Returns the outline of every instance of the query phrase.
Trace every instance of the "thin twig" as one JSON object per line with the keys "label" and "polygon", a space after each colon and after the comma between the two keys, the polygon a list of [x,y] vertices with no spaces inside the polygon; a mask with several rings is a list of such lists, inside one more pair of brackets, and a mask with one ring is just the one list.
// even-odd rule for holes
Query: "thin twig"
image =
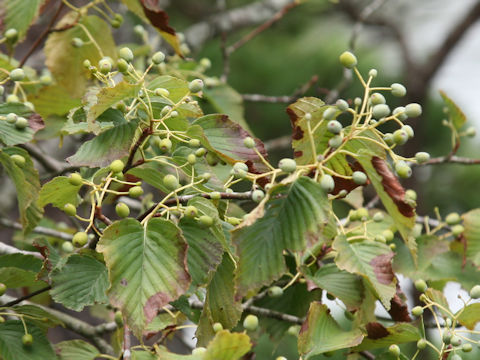
{"label": "thin twig", "polygon": [[0,242],[0,254],[17,254],[30,255],[43,260],[44,259],[42,255],[40,253],[31,251],[27,251],[18,249],[15,247],[5,244],[2,242]]}
{"label": "thin twig", "polygon": [[123,173],[125,173],[133,167],[134,167],[133,162],[134,157],[138,149],[143,143],[148,136],[152,134],[152,130],[151,127],[146,127],[142,132],[142,133],[131,149],[127,161],[123,170]]}
{"label": "thin twig", "polygon": [[430,165],[445,164],[456,163],[466,165],[476,165],[480,164],[480,159],[474,159],[462,157],[454,156],[449,156],[448,154],[448,156],[432,158],[428,161],[422,164],[412,164],[415,165],[419,166]]}
{"label": "thin twig", "polygon": [[48,286],[33,292],[29,294],[19,298],[11,301],[3,305],[3,307],[10,307],[16,305],[37,295],[47,291],[51,289],[52,288],[51,285],[48,285]]}
{"label": "thin twig", "polygon": [[[43,235],[55,237],[61,239],[68,241],[72,240],[73,236],[67,233],[48,228],[40,226],[36,226],[32,231],[32,232]],[[23,228],[21,224],[7,219],[1,218],[0,219],[0,225],[18,230],[22,230]]]}
{"label": "thin twig", "polygon": [[55,173],[63,170],[60,162],[44,153],[39,149],[31,144],[23,144],[17,145],[26,150],[30,155],[32,157],[38,161],[43,167],[43,168],[49,172],[53,172]]}

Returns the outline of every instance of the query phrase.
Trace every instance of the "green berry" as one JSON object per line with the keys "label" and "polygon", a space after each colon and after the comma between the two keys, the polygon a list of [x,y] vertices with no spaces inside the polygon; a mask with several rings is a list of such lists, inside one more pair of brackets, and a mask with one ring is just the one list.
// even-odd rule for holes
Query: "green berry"
{"label": "green berry", "polygon": [[205,157],[206,162],[211,166],[216,166],[220,160],[218,156],[213,152],[208,151]]}
{"label": "green berry", "polygon": [[246,137],[243,141],[244,146],[247,148],[251,149],[255,147],[255,143],[254,139],[250,137]]}
{"label": "green berry", "polygon": [[[384,214],[380,212],[376,212],[372,218],[374,221],[375,222],[382,222],[384,219]],[[382,236],[384,236],[385,237],[383,233]]]}
{"label": "green berry", "polygon": [[323,190],[327,193],[330,193],[335,188],[335,184],[334,180],[332,176],[328,174],[324,174],[321,178],[320,181],[320,185]]}
{"label": "green berry", "polygon": [[188,84],[189,90],[193,93],[197,93],[203,90],[204,84],[202,80],[200,79],[195,79]]}
{"label": "green berry", "polygon": [[99,61],[98,65],[99,71],[103,74],[107,74],[111,71],[113,66],[112,61],[110,58],[103,58]]}
{"label": "green berry", "polygon": [[117,67],[119,72],[123,74],[127,73],[129,68],[129,66],[128,62],[121,58],[117,60]]}
{"label": "green berry", "polygon": [[243,171],[247,172],[248,171],[248,167],[245,163],[241,162],[236,162],[233,167],[233,169],[235,172],[238,171]]}
{"label": "green berry", "polygon": [[453,226],[452,225],[451,231],[452,229],[452,235],[456,237],[457,237],[463,233],[465,229],[463,226],[463,225],[458,224]]}
{"label": "green berry", "polygon": [[173,191],[179,188],[180,186],[178,178],[172,174],[167,174],[163,179],[163,183],[168,190]]}
{"label": "green berry", "polygon": [[62,243],[62,250],[66,253],[70,253],[74,251],[74,249],[73,245],[70,241],[66,241]]}
{"label": "green berry", "polygon": [[200,140],[196,139],[190,139],[189,142],[189,146],[192,147],[199,147],[201,145]]}
{"label": "green berry", "polygon": [[397,174],[400,178],[408,178],[411,176],[412,172],[411,168],[407,165],[407,163],[401,160],[395,163],[395,170]]}
{"label": "green berry", "polygon": [[34,110],[35,112],[35,107],[33,103],[27,101],[23,103],[24,105],[25,106],[33,112]]}
{"label": "green berry", "polygon": [[242,219],[234,217],[230,217],[226,218],[226,221],[230,224],[234,226],[235,226],[239,225],[242,221]]}
{"label": "green berry", "polygon": [[77,214],[77,210],[75,206],[73,204],[69,203],[68,203],[64,205],[63,210],[68,216],[75,216]]}
{"label": "green berry", "polygon": [[342,99],[338,99],[335,104],[339,110],[343,112],[347,110],[348,110],[349,106],[348,102]]}
{"label": "green berry", "polygon": [[74,48],[79,48],[83,46],[84,44],[83,40],[80,38],[76,37],[72,39],[71,43]]}
{"label": "green berry", "polygon": [[17,95],[13,94],[11,94],[6,97],[6,102],[9,103],[19,103],[20,101]]}
{"label": "green berry", "polygon": [[362,104],[362,99],[360,97],[356,97],[354,100],[354,105],[358,107],[359,106]]}
{"label": "green berry", "polygon": [[390,109],[388,105],[384,104],[377,104],[379,105],[374,105],[372,108],[372,114],[373,118],[378,119],[380,119],[389,115],[390,113]]}
{"label": "green berry", "polygon": [[454,346],[459,346],[461,344],[461,340],[458,336],[454,335],[453,335],[450,340],[450,344]]}
{"label": "green berry", "polygon": [[23,130],[28,127],[29,123],[27,119],[23,117],[17,117],[17,119],[14,124],[15,128],[19,130]]}
{"label": "green berry", "polygon": [[403,125],[401,129],[405,131],[407,134],[409,139],[414,137],[414,132],[413,128],[409,125]]}
{"label": "green berry", "polygon": [[405,106],[405,114],[410,118],[412,118],[420,116],[422,113],[422,106],[416,103],[411,103]]}
{"label": "green berry", "polygon": [[200,157],[204,156],[206,154],[207,150],[204,148],[202,147],[198,149],[195,152],[195,156]]}
{"label": "green berry", "polygon": [[394,144],[393,135],[392,133],[386,133],[385,135],[384,133],[383,140],[384,140],[386,144],[390,146]]}
{"label": "green berry", "polygon": [[173,111],[170,113],[170,117],[173,118],[177,117],[179,115],[177,111]]}
{"label": "green berry", "polygon": [[462,345],[462,351],[467,353],[472,351],[473,349],[472,345],[469,343],[467,343]]}
{"label": "green berry", "polygon": [[336,120],[332,120],[328,122],[327,126],[327,130],[332,133],[334,134],[338,134],[342,131],[343,127],[342,127],[341,123]]}
{"label": "green berry", "polygon": [[221,195],[220,192],[216,191],[209,193],[210,197],[210,199],[215,200],[219,200],[221,199]]}
{"label": "green berry", "polygon": [[289,335],[294,336],[298,336],[299,334],[300,329],[299,325],[292,325],[288,328],[287,332]]}
{"label": "green berry", "polygon": [[389,346],[389,352],[393,355],[398,357],[398,355],[399,357],[401,352],[399,346],[395,344],[393,344]]}
{"label": "green berry", "polygon": [[17,119],[17,115],[14,113],[11,113],[7,114],[5,118],[8,123],[15,123]]}
{"label": "green berry", "polygon": [[76,247],[79,248],[84,246],[87,242],[88,240],[88,236],[86,232],[78,232],[73,236],[72,240],[72,244]]}
{"label": "green berry", "polygon": [[255,331],[258,327],[258,317],[254,315],[250,314],[246,316],[243,322],[243,327],[249,331]]}
{"label": "green berry", "polygon": [[5,322],[6,321],[4,317],[2,316],[0,316],[0,324]]}
{"label": "green berry", "polygon": [[212,173],[207,172],[202,174],[201,173],[200,177],[204,182],[208,182],[210,179],[212,175],[210,174]]}
{"label": "green berry", "polygon": [[209,69],[211,66],[212,65],[210,59],[206,58],[202,58],[199,63],[200,63],[201,66],[205,69]]}
{"label": "green berry", "polygon": [[386,102],[386,100],[384,96],[380,93],[373,93],[370,97],[371,104],[374,106],[374,105],[385,104]]}
{"label": "green berry", "polygon": [[221,323],[217,322],[213,324],[213,329],[215,333],[219,332],[219,331],[223,330],[223,325]]}
{"label": "green berry", "polygon": [[133,29],[135,34],[140,37],[143,37],[144,33],[145,35],[145,30],[143,26],[141,25],[135,25]]}
{"label": "green berry", "polygon": [[123,316],[120,310],[117,310],[114,315],[114,320],[118,327],[124,326],[123,325]]}
{"label": "green berry", "polygon": [[407,189],[405,193],[405,199],[408,200],[416,201],[417,199],[417,193],[412,189]]}
{"label": "green berry", "polygon": [[13,160],[13,161],[18,167],[23,168],[26,162],[25,158],[22,156],[18,154],[14,154],[9,157]]}
{"label": "green berry", "polygon": [[172,146],[172,141],[168,138],[163,138],[165,139],[161,139],[159,143],[159,147],[162,152],[168,152],[171,150]]}
{"label": "green berry", "polygon": [[366,221],[368,219],[369,215],[368,210],[366,208],[362,207],[358,209],[357,210],[357,214],[358,218],[362,221]]}
{"label": "green berry", "polygon": [[460,223],[461,222],[461,218],[459,214],[455,212],[448,214],[445,219],[446,223],[451,226],[451,225],[455,225]]}
{"label": "green berry", "polygon": [[267,290],[268,296],[273,297],[279,297],[283,295],[283,290],[281,287],[277,286],[272,286]]}
{"label": "green berry", "polygon": [[378,75],[378,71],[375,69],[370,69],[368,73],[368,76],[374,78]]}
{"label": "green berry", "polygon": [[120,218],[125,218],[129,216],[130,212],[130,210],[127,204],[120,202],[116,204],[115,210],[117,214]]}
{"label": "green berry", "polygon": [[389,246],[392,251],[395,251],[396,249],[396,244],[395,243],[391,243]]}
{"label": "green berry", "polygon": [[69,182],[70,184],[75,186],[79,186],[83,184],[83,180],[82,176],[78,173],[71,173],[69,177]]}
{"label": "green berry", "polygon": [[187,161],[190,165],[194,165],[196,162],[196,158],[195,154],[192,153],[187,156]]}
{"label": "green berry", "polygon": [[375,236],[374,240],[381,243],[386,243],[386,240],[384,236],[379,234],[375,235]]}
{"label": "green berry", "polygon": [[399,145],[403,145],[408,141],[409,137],[405,130],[399,129],[393,133],[393,140],[395,144]]}
{"label": "green berry", "polygon": [[419,279],[414,282],[415,289],[416,288],[418,292],[424,293],[427,289],[428,287],[426,283],[423,279]]}
{"label": "green berry", "polygon": [[466,136],[471,137],[475,137],[476,133],[476,129],[473,127],[469,127],[466,131],[466,133],[465,131]]}
{"label": "green berry", "polygon": [[198,347],[192,350],[192,355],[202,355],[206,353],[207,349],[203,347]]}
{"label": "green berry", "polygon": [[198,210],[195,206],[191,205],[190,205],[186,207],[184,211],[184,215],[189,218],[193,218],[197,216],[198,214]]}
{"label": "green berry", "polygon": [[10,44],[11,44],[15,43],[18,39],[18,31],[14,28],[9,28],[4,34],[5,37]]}
{"label": "green berry", "polygon": [[211,217],[207,215],[203,215],[198,218],[199,225],[206,228],[212,226],[214,222],[214,219]]}
{"label": "green berry", "polygon": [[462,357],[460,355],[456,354],[455,354],[449,359],[452,360],[462,360]]}
{"label": "green berry", "polygon": [[127,47],[124,47],[119,50],[119,54],[120,58],[124,59],[125,61],[130,62],[132,61],[134,57],[133,53],[131,49]]}
{"label": "green berry", "polygon": [[134,186],[130,188],[128,192],[130,197],[136,198],[142,196],[144,192],[141,186]]}
{"label": "green berry", "polygon": [[329,107],[324,111],[322,115],[325,120],[331,120],[336,117],[335,116],[337,112],[337,110],[333,107]]}
{"label": "green berry", "polygon": [[295,160],[290,158],[284,158],[279,161],[278,166],[282,171],[289,173],[294,172],[296,169],[297,165]]}
{"label": "green berry", "polygon": [[153,61],[151,62],[157,65],[161,63],[165,60],[165,54],[163,52],[159,51],[154,54],[153,55],[151,60]]}
{"label": "green berry", "polygon": [[405,121],[408,117],[405,113],[405,107],[400,106],[400,107],[395,108],[392,113],[394,115],[395,115],[397,119],[401,121]]}
{"label": "green berry", "polygon": [[109,168],[113,173],[118,173],[122,172],[124,168],[124,164],[122,160],[117,159],[110,163]]}
{"label": "green berry", "polygon": [[423,313],[423,307],[419,306],[415,306],[412,310],[412,314],[417,317],[421,316]]}
{"label": "green berry", "polygon": [[401,97],[405,96],[407,91],[405,87],[401,84],[397,83],[393,83],[391,86],[391,94],[397,97]]}
{"label": "green berry", "polygon": [[415,158],[418,164],[423,164],[429,161],[430,159],[430,154],[426,152],[418,152],[415,154]]}
{"label": "green berry", "polygon": [[172,109],[172,107],[167,105],[168,106],[164,106],[161,111],[160,115],[163,117],[167,115]]}
{"label": "green berry", "polygon": [[252,193],[251,197],[254,202],[258,203],[262,201],[265,196],[265,193],[261,190],[254,190]]}
{"label": "green berry", "polygon": [[33,343],[33,336],[31,334],[27,333],[22,336],[22,344],[27,347],[31,346]]}
{"label": "green berry", "polygon": [[25,77],[24,69],[18,68],[11,70],[10,75],[10,79],[13,81],[22,81]]}
{"label": "green berry", "polygon": [[349,212],[348,217],[349,220],[353,222],[354,221],[360,220],[360,218],[359,218],[356,210],[351,209]]}
{"label": "green berry", "polygon": [[286,357],[282,356],[278,356],[275,360],[288,360]]}
{"label": "green berry", "polygon": [[387,229],[382,232],[382,234],[385,238],[387,242],[389,242],[393,240],[394,238],[394,234],[391,230]]}
{"label": "green berry", "polygon": [[426,340],[425,339],[421,339],[417,341],[417,348],[421,350],[425,349],[426,348],[428,344]]}
{"label": "green berry", "polygon": [[361,171],[355,171],[354,173],[353,171],[352,178],[353,182],[358,185],[364,185],[367,181],[367,177],[365,173]]}
{"label": "green berry", "polygon": [[7,289],[7,287],[4,283],[0,283],[0,296],[4,295]]}
{"label": "green berry", "polygon": [[154,92],[156,96],[168,97],[170,94],[170,93],[167,89],[163,88],[156,88]]}
{"label": "green berry", "polygon": [[358,62],[356,57],[352,52],[346,51],[342,53],[339,58],[341,64],[345,67],[350,69],[356,66]]}
{"label": "green berry", "polygon": [[338,134],[340,135],[336,135],[329,139],[328,144],[331,148],[335,149],[339,147],[340,147],[343,142],[343,138],[342,134]]}

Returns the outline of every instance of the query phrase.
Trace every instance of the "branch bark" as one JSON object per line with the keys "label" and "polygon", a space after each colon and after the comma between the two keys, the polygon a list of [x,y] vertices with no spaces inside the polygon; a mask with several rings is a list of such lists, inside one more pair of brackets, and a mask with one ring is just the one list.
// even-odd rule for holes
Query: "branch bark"
{"label": "branch bark", "polygon": [[[55,237],[67,241],[71,241],[73,236],[67,233],[62,232],[52,229],[40,226],[36,226],[32,231],[33,232],[39,234]],[[0,225],[14,229],[18,230],[22,230],[23,228],[21,224],[4,218],[0,218]],[[33,254],[38,254],[37,252]],[[29,253],[31,252],[26,252]]]}

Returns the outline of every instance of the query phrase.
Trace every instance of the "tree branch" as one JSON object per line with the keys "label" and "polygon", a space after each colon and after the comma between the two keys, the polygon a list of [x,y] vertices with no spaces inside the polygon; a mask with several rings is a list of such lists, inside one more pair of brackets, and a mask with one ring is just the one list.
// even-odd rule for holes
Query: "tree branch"
{"label": "tree branch", "polygon": [[[33,256],[42,260],[44,259],[42,255],[40,253],[31,251],[27,251],[18,249],[17,248],[6,244],[2,242],[0,242],[0,254],[18,254],[29,255]],[[0,222],[2,221],[0,218]]]}
{"label": "tree branch", "polygon": [[[40,234],[54,237],[68,241],[71,241],[73,236],[67,233],[48,228],[40,226],[37,226],[31,231],[38,234]],[[1,218],[0,219],[0,225],[18,230],[22,230],[23,226],[20,224],[7,219]],[[37,254],[39,253],[34,253]]]}
{"label": "tree branch", "polygon": [[38,161],[43,167],[43,168],[49,172],[53,172],[55,173],[63,170],[63,167],[60,162],[53,158],[47,155],[42,152],[37,148],[31,144],[23,144],[17,145],[26,150],[30,155],[32,157]]}
{"label": "tree branch", "polygon": [[454,156],[443,156],[445,157],[440,157],[432,158],[428,161],[422,164],[414,164],[416,163],[412,164],[418,166],[432,165],[443,164],[456,163],[466,165],[476,165],[480,164],[480,159],[474,159],[462,157]]}

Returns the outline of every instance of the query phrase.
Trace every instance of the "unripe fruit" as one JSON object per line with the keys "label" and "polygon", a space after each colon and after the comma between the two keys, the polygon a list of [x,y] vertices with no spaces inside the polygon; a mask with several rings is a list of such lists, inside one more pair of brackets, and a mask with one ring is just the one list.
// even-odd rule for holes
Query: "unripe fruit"
{"label": "unripe fruit", "polygon": [[168,138],[163,138],[165,139],[161,139],[159,143],[159,147],[162,152],[166,152],[170,151],[172,147],[172,143],[170,139]]}
{"label": "unripe fruit", "polygon": [[354,173],[353,171],[352,178],[353,182],[358,185],[364,185],[367,181],[367,177],[365,173],[361,171],[355,171]]}
{"label": "unripe fruit", "polygon": [[386,240],[384,236],[383,235],[379,235],[377,234],[374,239],[375,241],[383,243],[386,243]]}
{"label": "unripe fruit", "polygon": [[0,283],[0,296],[4,295],[7,289],[7,287],[4,283]]}
{"label": "unripe fruit", "polygon": [[374,105],[372,108],[372,114],[373,118],[378,119],[380,119],[389,115],[390,113],[390,109],[388,105],[384,104],[377,104],[379,105]]}
{"label": "unripe fruit", "polygon": [[120,218],[125,218],[129,216],[130,212],[130,210],[127,204],[120,202],[116,204],[115,210],[117,214]]}
{"label": "unripe fruit", "polygon": [[411,176],[412,172],[411,168],[403,161],[401,160],[396,163],[395,164],[395,170],[397,174],[400,178],[408,178]]}
{"label": "unripe fruit", "polygon": [[214,222],[214,219],[211,217],[207,215],[203,215],[198,218],[199,225],[206,228],[212,226]]}
{"label": "unripe fruit", "polygon": [[325,120],[331,120],[335,117],[337,110],[333,107],[329,107],[324,111],[322,115]]}
{"label": "unripe fruit", "polygon": [[358,216],[357,211],[352,209],[353,210],[350,210],[348,215],[348,219],[353,222],[354,221],[360,220],[360,218]]}
{"label": "unripe fruit", "polygon": [[246,137],[243,141],[243,143],[246,148],[250,148],[250,149],[255,147],[255,143],[254,139],[250,137]]}
{"label": "unripe fruit", "polygon": [[202,147],[202,148],[197,149],[195,152],[195,156],[200,157],[204,156],[205,155],[207,151],[206,149]]}
{"label": "unripe fruit", "polygon": [[480,297],[480,285],[477,285],[473,286],[469,293],[471,298],[474,299],[479,299]]}
{"label": "unripe fruit", "polygon": [[24,69],[18,68],[11,70],[10,75],[10,79],[13,81],[22,81],[25,77]]}
{"label": "unripe fruit", "polygon": [[121,312],[122,311],[117,310],[114,315],[114,320],[118,327],[124,326],[123,325],[123,316]]}
{"label": "unripe fruit", "polygon": [[207,350],[206,348],[202,347],[198,347],[192,350],[192,355],[203,355]]}
{"label": "unripe fruit", "polygon": [[[374,214],[373,218],[374,222],[382,222],[384,220],[384,216],[383,213],[379,212],[378,212]],[[383,233],[382,232],[382,236],[384,236],[385,237]]]}
{"label": "unripe fruit", "polygon": [[420,116],[422,113],[422,106],[416,103],[411,103],[405,106],[405,113],[409,118],[416,117]]}
{"label": "unripe fruit", "polygon": [[135,34],[140,37],[144,37],[143,36],[145,32],[145,30],[143,26],[141,25],[135,25],[133,29]]}
{"label": "unripe fruit", "polygon": [[180,185],[178,180],[177,177],[172,174],[167,174],[163,179],[163,183],[168,190],[173,191],[177,189]]}
{"label": "unripe fruit", "polygon": [[408,117],[405,113],[405,107],[400,106],[400,107],[395,108],[392,113],[392,114],[396,116],[396,118],[400,120],[401,121],[405,121]]}
{"label": "unripe fruit", "polygon": [[66,241],[62,243],[62,250],[67,253],[70,253],[74,251],[74,249],[73,245],[70,241]]}
{"label": "unripe fruit", "polygon": [[401,84],[397,83],[393,83],[391,86],[391,94],[397,97],[401,97],[405,96],[407,91],[405,87]]}
{"label": "unripe fruit", "polygon": [[154,92],[156,96],[160,96],[167,97],[171,94],[170,93],[167,89],[163,88],[156,88]]}
{"label": "unripe fruit", "polygon": [[69,177],[69,182],[71,185],[78,186],[82,185],[83,181],[83,180],[82,176],[78,173],[71,173]]}
{"label": "unripe fruit", "polygon": [[205,157],[206,162],[211,166],[216,166],[220,160],[218,156],[215,153],[208,151]]}
{"label": "unripe fruit", "polygon": [[189,142],[189,146],[194,147],[199,147],[201,145],[200,140],[196,139],[190,139]]}
{"label": "unripe fruit", "polygon": [[18,31],[14,28],[9,28],[4,34],[4,35],[9,43],[11,44],[15,43],[18,39]]}
{"label": "unripe fruit", "polygon": [[170,113],[170,117],[174,118],[178,116],[179,115],[177,111],[173,111]]}
{"label": "unripe fruit", "polygon": [[466,133],[465,131],[466,136],[470,137],[474,137],[476,134],[476,129],[473,127],[469,127],[466,131]]}
{"label": "unripe fruit", "polygon": [[462,357],[460,355],[456,354],[455,354],[449,359],[452,360],[462,360]]}
{"label": "unripe fruit", "polygon": [[352,52],[346,51],[342,53],[339,58],[341,64],[345,67],[350,69],[356,66],[358,62],[356,57]]}
{"label": "unripe fruit", "polygon": [[330,193],[335,188],[335,184],[334,180],[332,176],[328,174],[324,174],[321,178],[320,181],[320,185],[323,190],[328,193]]}
{"label": "unripe fruit", "polygon": [[130,62],[132,61],[134,57],[133,53],[131,49],[127,47],[124,47],[119,50],[119,54],[120,58],[124,59],[125,61]]}
{"label": "unripe fruit", "polygon": [[252,193],[252,200],[257,203],[261,202],[265,196],[264,192],[261,190],[254,190]]}
{"label": "unripe fruit", "polygon": [[112,62],[110,58],[103,58],[99,61],[98,65],[99,71],[103,74],[108,74],[112,69]]}
{"label": "unripe fruit", "polygon": [[415,281],[414,285],[417,290],[422,293],[426,291],[428,287],[426,283],[423,279],[419,279]]}
{"label": "unripe fruit", "polygon": [[220,192],[216,191],[209,193],[210,199],[215,200],[219,200],[221,199],[221,195]]}
{"label": "unripe fruit", "polygon": [[452,235],[456,237],[460,235],[464,232],[465,228],[462,225],[458,224],[456,225],[455,225],[451,228],[452,232]]}
{"label": "unripe fruit", "polygon": [[394,234],[391,230],[387,229],[382,232],[382,234],[385,238],[387,242],[392,241],[394,238]]}
{"label": "unripe fruit", "polygon": [[19,130],[23,130],[28,127],[29,123],[27,119],[23,117],[17,117],[17,119],[14,124],[15,128]]}
{"label": "unripe fruit", "polygon": [[84,246],[87,242],[88,241],[88,237],[87,233],[83,232],[78,232],[73,236],[72,240],[72,244],[76,247],[79,248]]}
{"label": "unripe fruit", "polygon": [[248,167],[245,163],[241,162],[236,162],[233,167],[233,170],[236,171],[248,171]]}
{"label": "unripe fruit", "polygon": [[5,322],[5,318],[2,316],[0,316],[0,324]]}
{"label": "unripe fruit", "polygon": [[342,134],[338,134],[340,135],[336,135],[329,139],[328,144],[331,148],[335,149],[341,146],[343,142],[343,138]]}
{"label": "unripe fruit", "polygon": [[113,173],[118,173],[122,172],[124,168],[124,164],[122,160],[117,159],[110,163],[109,168]]}
{"label": "unripe fruit", "polygon": [[157,65],[161,63],[165,60],[165,54],[163,52],[159,51],[154,54],[153,53],[152,59],[152,63],[153,63]]}
{"label": "unripe fruit", "polygon": [[14,113],[10,113],[6,115],[6,118],[5,118],[8,123],[15,123],[17,119],[17,115]]}
{"label": "unripe fruit", "polygon": [[394,135],[390,133],[386,133],[385,135],[384,133],[383,140],[384,140],[386,144],[390,146],[394,144],[393,136]]}
{"label": "unripe fruit", "polygon": [[272,286],[267,290],[268,296],[273,297],[279,297],[283,295],[283,290],[281,287],[277,286]]}
{"label": "unripe fruit", "polygon": [[296,169],[297,165],[295,160],[290,158],[284,158],[279,161],[278,166],[282,171],[289,173],[294,172]]}
{"label": "unripe fruit", "polygon": [[342,99],[338,99],[335,104],[339,110],[343,112],[347,110],[348,110],[349,106],[348,102]]}
{"label": "unripe fruit", "polygon": [[412,314],[417,317],[421,316],[423,313],[423,308],[420,306],[415,306],[412,310]]}
{"label": "unripe fruit", "polygon": [[123,74],[126,73],[127,73],[129,66],[128,62],[123,59],[118,59],[117,62],[117,67],[119,72]]}
{"label": "unripe fruit", "polygon": [[186,207],[184,211],[184,215],[187,217],[192,218],[196,217],[198,213],[198,209],[194,206],[190,205]]}
{"label": "unripe fruit", "polygon": [[211,177],[211,173],[207,172],[202,174],[201,173],[200,177],[204,182],[208,182],[209,181]]}
{"label": "unripe fruit", "polygon": [[203,90],[204,84],[202,80],[200,79],[196,79],[192,81],[191,81],[188,86],[190,91],[193,93],[197,93]]}
{"label": "unripe fruit", "polygon": [[6,102],[9,103],[19,103],[20,101],[18,97],[14,94],[11,94],[6,97]]}
{"label": "unripe fruit", "polygon": [[366,221],[367,220],[369,216],[368,211],[366,208],[360,207],[362,208],[357,209],[357,214],[358,218],[362,221]]}
{"label": "unripe fruit", "polygon": [[467,343],[462,345],[462,351],[467,353],[472,351],[473,349],[472,345],[469,343]]}
{"label": "unripe fruit", "polygon": [[187,162],[191,165],[195,164],[196,162],[196,158],[195,154],[192,153],[187,156]]}
{"label": "unripe fruit", "polygon": [[23,168],[26,162],[25,158],[22,156],[18,154],[14,154],[9,157],[13,160],[13,161],[18,167]]}
{"label": "unripe fruit", "polygon": [[144,192],[141,186],[134,186],[129,189],[129,196],[135,198],[140,197]]}
{"label": "unripe fruit", "polygon": [[275,360],[288,360],[286,357],[282,356],[278,356]]}
{"label": "unripe fruit", "polygon": [[258,327],[258,317],[254,315],[250,314],[246,316],[243,322],[243,327],[249,331],[255,331]]}
{"label": "unripe fruit", "polygon": [[33,343],[33,336],[31,334],[27,333],[22,336],[22,343],[23,345],[28,347],[32,345]]}
{"label": "unripe fruit", "polygon": [[219,332],[219,331],[223,330],[223,325],[221,323],[217,322],[213,324],[213,329],[215,333]]}
{"label": "unripe fruit", "polygon": [[354,105],[358,107],[359,106],[362,104],[362,99],[360,97],[356,97],[354,100]]}
{"label": "unripe fruit", "polygon": [[405,131],[407,134],[409,138],[409,139],[414,137],[414,131],[412,127],[408,125],[403,125],[401,129]]}
{"label": "unripe fruit", "polygon": [[68,203],[64,205],[63,210],[68,216],[75,216],[77,214],[77,210],[75,206],[73,204],[69,203]]}
{"label": "unripe fruit", "polygon": [[459,346],[461,344],[461,340],[458,336],[454,335],[453,335],[450,340],[450,344],[454,346]]}
{"label": "unripe fruit", "polygon": [[430,159],[430,154],[426,152],[418,152],[415,154],[415,158],[418,164],[423,164],[429,161]]}
{"label": "unripe fruit", "polygon": [[386,102],[386,100],[384,96],[380,93],[373,93],[370,97],[371,104],[374,105],[385,104]]}
{"label": "unripe fruit", "polygon": [[226,221],[230,224],[234,226],[235,226],[239,225],[242,221],[242,219],[234,217],[230,217],[226,218]]}
{"label": "unripe fruit", "polygon": [[332,120],[328,122],[327,126],[327,130],[332,133],[334,134],[338,134],[342,131],[343,127],[342,127],[341,123],[336,120]]}
{"label": "unripe fruit", "polygon": [[393,344],[389,346],[389,352],[393,355],[398,357],[399,356],[401,352],[399,346],[395,344]]}
{"label": "unripe fruit", "polygon": [[393,140],[395,144],[399,145],[403,145],[407,142],[409,138],[409,137],[405,130],[399,129],[393,133]]}
{"label": "unripe fruit", "polygon": [[203,68],[208,69],[211,67],[211,63],[210,59],[206,58],[202,58],[199,63],[200,63],[200,64]]}
{"label": "unripe fruit", "polygon": [[163,107],[160,114],[162,117],[166,116],[166,114],[170,112],[172,109],[172,107],[168,105],[167,105]]}
{"label": "unripe fruit", "polygon": [[422,339],[418,340],[417,344],[417,348],[421,350],[425,349],[426,348],[428,344],[426,340],[425,339]]}
{"label": "unripe fruit", "polygon": [[73,47],[78,48],[82,47],[84,44],[83,40],[80,38],[76,37],[72,39],[71,43]]}
{"label": "unripe fruit", "polygon": [[448,214],[445,219],[446,223],[449,225],[454,225],[460,223],[461,219],[459,214],[455,212]]}

